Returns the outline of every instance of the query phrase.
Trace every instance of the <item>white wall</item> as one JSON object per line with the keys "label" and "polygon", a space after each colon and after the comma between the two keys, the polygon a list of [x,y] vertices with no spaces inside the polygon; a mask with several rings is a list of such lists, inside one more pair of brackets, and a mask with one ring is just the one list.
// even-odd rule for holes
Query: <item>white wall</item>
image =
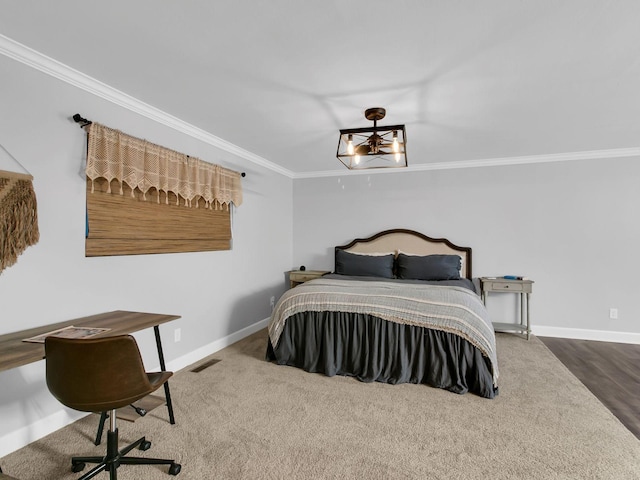
{"label": "white wall", "polygon": [[[333,246],[389,228],[410,228],[434,237],[445,237],[459,245],[473,247],[473,276],[526,275],[535,281],[531,304],[534,333],[589,338],[611,339],[610,332],[624,332],[613,337],[618,341],[640,338],[640,310],[637,278],[640,256],[640,163],[637,158],[547,163],[496,167],[364,175],[300,179],[294,181],[294,264],[321,269],[333,269]],[[489,302],[489,310],[496,318],[515,313],[515,309],[504,309]],[[609,307],[619,308],[619,320],[609,320]]]}
{"label": "white wall", "polygon": [[[291,268],[292,242],[292,180],[157,123],[0,55],[0,142],[33,176],[39,208],[40,243],[26,250],[15,265],[0,274],[0,334],[116,309],[178,314],[182,319],[161,326],[167,364],[203,351],[270,315],[269,299],[272,295],[279,296],[285,290],[284,271]],[[247,173],[243,181],[244,203],[235,210],[233,220],[234,239],[232,251],[196,253],[89,258],[84,257],[85,185],[82,170],[85,158],[86,134],[70,119],[74,113],[185,153]],[[39,363],[0,373],[0,457],[68,421],[66,412],[48,392],[44,380],[44,363]],[[136,334],[148,367],[158,365],[153,334],[151,330]],[[179,327],[183,333],[181,343],[173,343],[173,331]]]}
{"label": "white wall", "polygon": [[[284,270],[303,264],[310,268],[333,268],[333,246],[389,228],[411,228],[433,236],[445,236],[457,244],[474,248],[474,275],[524,274],[534,279],[533,327],[640,334],[635,275],[640,259],[637,247],[640,243],[640,164],[637,158],[583,161],[486,168],[364,175],[293,180],[218,149],[0,55],[0,143],[32,173],[39,203],[41,241],[23,254],[16,265],[0,274],[0,334],[114,309],[122,309],[180,314],[182,319],[160,327],[165,341],[165,354],[169,365],[206,350],[269,316],[269,298],[285,291]],[[89,118],[205,160],[248,172],[243,182],[245,202],[234,214],[234,243],[232,251],[100,258],[84,258],[84,175],[85,134],[70,118],[76,111]],[[66,411],[49,395],[44,382],[42,361],[28,366],[0,373],[0,457],[70,420]],[[158,364],[151,331],[137,334],[147,364]],[[173,344],[173,328],[182,328],[182,342]],[[620,319],[608,320],[608,308],[618,307]]]}

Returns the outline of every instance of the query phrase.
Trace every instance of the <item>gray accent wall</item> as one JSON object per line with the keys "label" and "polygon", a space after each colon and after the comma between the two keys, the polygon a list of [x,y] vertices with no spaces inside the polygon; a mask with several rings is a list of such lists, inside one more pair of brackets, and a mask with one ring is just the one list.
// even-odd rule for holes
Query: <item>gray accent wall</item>
{"label": "gray accent wall", "polygon": [[[640,158],[619,158],[459,169],[356,175],[346,171],[344,176],[298,179],[294,183],[294,264],[313,269],[333,269],[333,246],[344,244],[356,237],[366,237],[384,229],[405,228],[416,230],[433,237],[446,237],[458,245],[473,247],[473,276],[525,275],[535,281],[531,305],[534,330],[550,332],[574,329],[600,332],[604,338],[608,332],[617,332],[619,341],[626,334],[640,334],[640,310],[637,275],[640,264]],[[515,314],[515,296],[489,298],[489,310],[496,322]],[[619,310],[618,320],[608,319],[611,306]]]}

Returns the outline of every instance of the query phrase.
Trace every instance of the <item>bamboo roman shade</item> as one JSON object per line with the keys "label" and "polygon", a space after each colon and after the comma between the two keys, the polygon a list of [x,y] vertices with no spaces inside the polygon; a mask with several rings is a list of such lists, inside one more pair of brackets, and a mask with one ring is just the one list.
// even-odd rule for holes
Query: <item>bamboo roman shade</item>
{"label": "bamboo roman shade", "polygon": [[230,204],[237,206],[242,203],[241,174],[217,165],[211,164],[96,123],[88,125],[87,174],[87,230],[86,256],[162,253],[229,249],[231,239]]}

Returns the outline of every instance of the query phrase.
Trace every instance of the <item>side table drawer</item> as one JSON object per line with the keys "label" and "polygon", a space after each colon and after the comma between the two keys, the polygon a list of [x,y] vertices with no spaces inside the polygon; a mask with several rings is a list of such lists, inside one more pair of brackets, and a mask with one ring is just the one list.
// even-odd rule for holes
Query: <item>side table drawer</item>
{"label": "side table drawer", "polygon": [[523,284],[519,283],[513,283],[495,282],[491,282],[487,284],[486,289],[496,291],[502,290],[509,291],[523,292]]}
{"label": "side table drawer", "polygon": [[293,281],[302,283],[310,280],[318,278],[319,276],[321,276],[316,273],[301,273],[295,272],[297,273],[291,273],[289,278]]}
{"label": "side table drawer", "polygon": [[320,270],[294,270],[287,272],[289,277],[290,288],[296,287],[295,286],[306,282],[312,280],[319,278],[326,274],[330,273],[330,271]]}

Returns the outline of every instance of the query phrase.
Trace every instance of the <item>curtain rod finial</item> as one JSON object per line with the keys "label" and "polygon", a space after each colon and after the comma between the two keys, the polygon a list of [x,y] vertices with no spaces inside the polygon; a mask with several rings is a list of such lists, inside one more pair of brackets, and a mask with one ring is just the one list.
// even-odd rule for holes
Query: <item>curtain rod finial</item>
{"label": "curtain rod finial", "polygon": [[84,118],[78,113],[77,113],[72,116],[73,120],[77,123],[79,123],[81,128],[91,124],[92,122]]}

